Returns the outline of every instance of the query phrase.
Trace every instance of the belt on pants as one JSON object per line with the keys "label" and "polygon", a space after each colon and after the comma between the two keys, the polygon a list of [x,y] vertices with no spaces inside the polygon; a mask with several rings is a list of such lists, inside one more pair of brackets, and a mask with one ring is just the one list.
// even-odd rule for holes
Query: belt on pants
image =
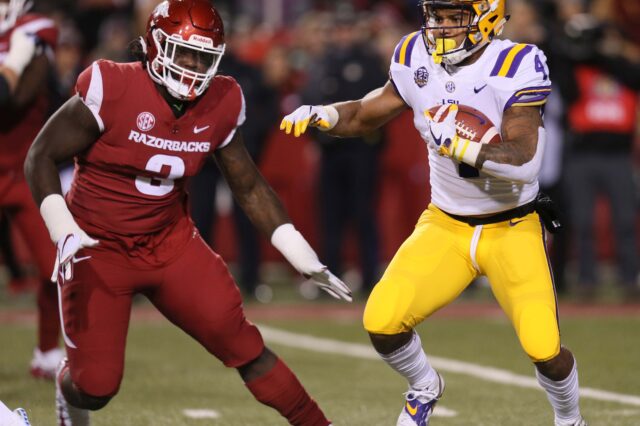
{"label": "belt on pants", "polygon": [[484,217],[478,217],[462,216],[449,213],[443,210],[443,212],[453,219],[469,224],[470,226],[474,226],[498,223],[512,219],[523,217],[535,211],[536,207],[536,199],[530,202],[515,208]]}

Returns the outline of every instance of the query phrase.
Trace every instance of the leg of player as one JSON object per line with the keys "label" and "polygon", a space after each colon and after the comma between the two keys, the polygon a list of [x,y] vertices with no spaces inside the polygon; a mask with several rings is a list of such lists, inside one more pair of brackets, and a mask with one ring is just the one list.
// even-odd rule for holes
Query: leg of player
{"label": "leg of player", "polygon": [[536,362],[536,376],[540,385],[543,387],[554,410],[556,426],[586,426],[586,422],[582,418],[580,414],[579,403],[579,396],[578,373],[575,359],[572,353],[567,349],[562,347],[559,354],[550,360],[542,362]]}
{"label": "leg of player", "polygon": [[326,426],[330,423],[316,403],[309,395],[291,370],[265,346],[257,327],[246,319],[240,293],[223,260],[216,254],[198,236],[185,249],[182,256],[162,271],[163,283],[148,294],[149,299],[163,315],[199,342],[228,367],[237,369],[249,390],[258,401],[275,409],[293,425],[308,426]]}
{"label": "leg of player", "polygon": [[474,234],[473,228],[457,226],[453,233],[449,226],[453,220],[431,205],[421,216],[414,231],[397,251],[382,277],[369,296],[363,316],[363,324],[376,350],[384,361],[407,380],[409,388],[405,395],[405,402],[397,422],[398,426],[427,426],[435,405],[442,395],[444,388],[444,381],[431,365],[422,347],[420,337],[414,330],[417,325],[437,311],[457,298],[477,274],[468,258],[469,242]]}
{"label": "leg of player", "polygon": [[506,224],[484,228],[483,237],[492,242],[491,250],[483,251],[485,246],[479,246],[481,268],[486,272],[493,292],[503,310],[511,321],[525,352],[535,364],[538,381],[545,391],[554,411],[556,426],[582,426],[586,424],[580,415],[579,404],[578,375],[575,361],[572,353],[561,345],[557,303],[544,238],[544,232],[537,214],[533,213],[523,218],[516,228]]}
{"label": "leg of player", "polygon": [[68,362],[66,358],[60,363],[56,378],[56,410],[58,426],[89,426],[90,422],[89,417],[89,410],[98,410],[104,407],[110,401],[111,397],[93,397],[79,390],[73,383],[70,375]]}
{"label": "leg of player", "polygon": [[409,381],[409,390],[406,394],[406,403],[397,422],[397,426],[426,426],[436,404],[444,390],[444,381],[440,375],[430,364],[422,347],[421,340],[418,334],[413,331],[392,335],[385,335],[369,333],[372,344],[383,360],[393,369]]}
{"label": "leg of player", "polygon": [[61,363],[56,378],[56,407],[59,426],[89,426],[89,410],[94,411],[103,408],[111,400],[112,396],[96,397],[87,394],[79,390],[72,382],[69,370],[68,361],[65,357]]}
{"label": "leg of player", "polygon": [[[65,355],[64,349],[58,347],[60,336],[60,327],[58,307],[58,298],[56,285],[51,282],[48,276],[50,271],[47,269],[41,271],[40,281],[37,295],[38,317],[38,345],[34,350],[33,357],[30,364],[30,372],[33,377],[53,380],[58,366]],[[47,258],[48,263],[53,258],[54,254]],[[41,276],[46,274],[46,278]]]}
{"label": "leg of player", "polygon": [[308,394],[293,372],[275,354],[265,347],[261,355],[249,363],[237,368],[247,387],[258,401],[277,410],[280,414],[288,420],[291,425],[325,426],[331,424],[316,403]]}
{"label": "leg of player", "polygon": [[6,196],[17,206],[11,217],[12,222],[23,236],[36,263],[38,270],[39,283],[37,291],[38,323],[38,343],[34,351],[30,366],[30,372],[34,377],[53,380],[58,366],[64,355],[64,350],[59,348],[60,330],[58,303],[58,297],[56,285],[50,282],[51,264],[56,252],[39,212],[31,197],[30,192],[25,181],[21,180],[13,184],[10,192]]}

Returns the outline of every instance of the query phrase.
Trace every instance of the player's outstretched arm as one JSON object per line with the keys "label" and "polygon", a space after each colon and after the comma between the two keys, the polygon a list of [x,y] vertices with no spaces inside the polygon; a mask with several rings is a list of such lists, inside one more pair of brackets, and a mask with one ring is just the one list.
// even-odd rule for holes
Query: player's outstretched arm
{"label": "player's outstretched arm", "polygon": [[351,290],[321,263],[317,255],[308,243],[292,224],[280,200],[261,174],[245,148],[240,131],[237,131],[233,139],[229,144],[215,152],[215,159],[220,169],[233,193],[236,200],[252,222],[272,243],[283,255],[295,269],[334,297],[348,301],[352,301]]}
{"label": "player's outstretched arm", "polygon": [[303,105],[283,119],[280,128],[289,134],[293,131],[295,137],[305,133],[308,127],[316,127],[334,136],[341,137],[353,137],[365,135],[380,127],[402,112],[407,106],[403,100],[397,93],[391,82],[387,82],[383,87],[374,90],[361,99],[352,101],[342,102],[324,106]]}
{"label": "player's outstretched arm", "polygon": [[88,108],[78,96],[74,96],[61,107],[47,122],[29,149],[25,163],[25,175],[35,201],[40,208],[40,212],[49,231],[52,241],[57,245],[57,251],[52,279],[55,283],[60,272],[62,282],[72,278],[74,258],[78,250],[98,244],[96,240],[89,237],[76,223],[61,194],[61,186],[57,168],[57,164],[69,159],[90,147],[99,136],[100,131],[96,120]]}

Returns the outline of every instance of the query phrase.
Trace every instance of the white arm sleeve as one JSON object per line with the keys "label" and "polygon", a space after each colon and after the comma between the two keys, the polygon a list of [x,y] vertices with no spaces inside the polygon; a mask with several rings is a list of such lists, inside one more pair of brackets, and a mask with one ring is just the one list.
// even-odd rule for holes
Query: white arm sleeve
{"label": "white arm sleeve", "polygon": [[490,161],[485,161],[481,170],[495,177],[504,179],[520,183],[532,183],[537,179],[541,168],[545,145],[546,145],[546,133],[544,127],[539,127],[538,132],[538,141],[535,154],[532,159],[528,162],[518,166]]}
{"label": "white arm sleeve", "polygon": [[44,198],[40,206],[40,213],[50,234],[51,239],[55,244],[63,237],[68,234],[81,230],[71,214],[63,197],[59,194],[53,193]]}
{"label": "white arm sleeve", "polygon": [[302,274],[312,275],[312,273],[321,271],[327,268],[319,261],[317,255],[303,236],[291,223],[285,223],[276,228],[271,237],[271,242],[274,247],[279,250],[291,265]]}

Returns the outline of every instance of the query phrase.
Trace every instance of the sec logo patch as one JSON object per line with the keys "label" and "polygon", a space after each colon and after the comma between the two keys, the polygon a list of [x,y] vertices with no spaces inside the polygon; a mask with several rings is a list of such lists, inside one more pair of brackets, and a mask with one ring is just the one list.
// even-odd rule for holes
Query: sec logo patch
{"label": "sec logo patch", "polygon": [[138,115],[137,120],[137,126],[139,130],[145,132],[150,130],[154,127],[155,123],[155,118],[152,113],[147,112],[143,112]]}
{"label": "sec logo patch", "polygon": [[427,67],[420,67],[415,71],[414,76],[414,80],[417,86],[421,88],[425,86],[428,82],[429,76],[429,74],[426,68]]}

